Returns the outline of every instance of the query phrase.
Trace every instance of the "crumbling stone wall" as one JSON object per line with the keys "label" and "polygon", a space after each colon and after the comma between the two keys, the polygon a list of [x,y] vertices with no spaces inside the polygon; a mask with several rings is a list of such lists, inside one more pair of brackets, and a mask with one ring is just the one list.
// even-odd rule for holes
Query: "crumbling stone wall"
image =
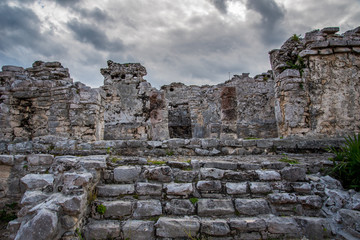
{"label": "crumbling stone wall", "polygon": [[[268,138],[277,137],[277,131],[274,110],[274,83],[271,72],[259,75],[254,78],[249,77],[248,74],[236,75],[230,80],[224,83],[213,86],[189,86],[179,83],[175,83],[161,87],[169,104],[169,129],[175,126],[182,127],[183,131],[188,132],[188,128],[191,127],[191,133],[190,137],[197,138],[210,138],[231,139],[255,137]],[[175,119],[170,118],[171,114],[183,114]],[[188,119],[189,114],[191,122]]]}
{"label": "crumbling stone wall", "polygon": [[59,137],[89,141],[99,140],[103,138],[103,93],[98,89],[93,89],[81,83],[74,83],[69,74],[68,69],[63,67],[59,62],[46,62],[36,61],[31,68],[25,69],[21,67],[7,66],[3,66],[0,75],[0,126],[0,135],[2,141],[25,141],[41,137],[52,135]]}
{"label": "crumbling stone wall", "polygon": [[270,59],[276,83],[275,88],[275,95],[276,99],[275,112],[280,136],[300,135],[305,136],[339,136],[360,131],[360,83],[360,27],[346,32],[342,35],[338,35],[339,28],[326,28],[306,33],[304,39],[293,37],[286,41],[281,48],[270,52]]}

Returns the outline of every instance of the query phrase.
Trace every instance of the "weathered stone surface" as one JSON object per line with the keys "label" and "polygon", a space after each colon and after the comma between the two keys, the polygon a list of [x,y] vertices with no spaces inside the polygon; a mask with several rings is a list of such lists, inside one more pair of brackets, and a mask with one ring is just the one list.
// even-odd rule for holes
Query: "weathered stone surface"
{"label": "weathered stone surface", "polygon": [[307,217],[299,216],[301,217],[295,217],[295,219],[298,224],[301,228],[305,236],[309,238],[310,239],[322,239],[331,238],[331,233],[330,229],[331,229],[330,225],[327,219],[323,218]]}
{"label": "weathered stone surface", "polygon": [[165,210],[169,215],[190,215],[194,214],[195,210],[195,208],[194,206],[189,200],[185,199],[172,199],[170,202],[166,203]]}
{"label": "weathered stone surface", "polygon": [[64,176],[64,185],[70,186],[80,186],[84,187],[88,185],[91,181],[93,178],[92,174],[90,173],[65,173]]}
{"label": "weathered stone surface", "polygon": [[224,161],[208,161],[210,162],[205,162],[204,167],[205,168],[216,168],[226,170],[236,170],[237,168],[237,164],[236,162]]}
{"label": "weathered stone surface", "polygon": [[158,221],[155,226],[156,226],[156,236],[160,237],[175,238],[185,238],[191,236],[197,236],[198,233],[200,229],[200,223],[198,219],[194,218],[178,218],[160,217]]}
{"label": "weathered stone surface", "polygon": [[100,197],[115,197],[120,195],[133,194],[135,193],[135,189],[133,184],[113,184],[111,185],[97,186],[97,195]]}
{"label": "weathered stone surface", "polygon": [[360,212],[358,211],[351,210],[347,209],[340,209],[339,212],[340,217],[343,224],[346,228],[352,230],[351,232],[357,237],[359,237],[360,229]]}
{"label": "weathered stone surface", "polygon": [[263,194],[272,192],[272,188],[270,184],[267,182],[251,182],[249,183],[250,191],[251,193],[258,194]]}
{"label": "weathered stone surface", "polygon": [[169,195],[187,196],[188,196],[193,193],[194,189],[193,188],[193,184],[191,183],[171,183],[165,185],[166,193]]}
{"label": "weathered stone surface", "polygon": [[201,223],[201,233],[204,233],[213,236],[225,236],[230,233],[230,229],[229,226],[225,220],[221,220],[217,219],[218,220],[202,220]]}
{"label": "weathered stone surface", "polygon": [[156,200],[140,200],[136,202],[135,205],[133,216],[136,218],[149,217],[154,216],[158,216],[162,215],[162,206],[160,201]]}
{"label": "weathered stone surface", "polygon": [[250,218],[242,218],[230,219],[229,222],[231,228],[235,229],[240,232],[257,231],[262,231],[266,229],[266,222],[262,219],[254,217]]}
{"label": "weathered stone surface", "polygon": [[206,180],[202,181],[198,181],[196,185],[197,189],[199,189],[201,191],[220,191],[222,187],[221,182],[217,180],[211,180],[207,181]]}
{"label": "weathered stone surface", "polygon": [[138,182],[136,185],[136,190],[137,194],[142,195],[152,195],[156,196],[161,195],[162,191],[162,184],[154,183],[150,183]]}
{"label": "weathered stone surface", "polygon": [[66,214],[74,216],[79,214],[84,211],[87,203],[87,199],[85,194],[83,194],[79,196],[74,196],[68,197],[64,199],[59,200],[59,203],[63,210]]}
{"label": "weathered stone surface", "polygon": [[56,234],[57,226],[58,222],[58,218],[56,214],[46,209],[42,209],[31,219],[25,224],[21,226],[17,234],[15,239],[18,240],[26,239],[29,240],[43,240],[52,239]]}
{"label": "weathered stone surface", "polygon": [[131,220],[127,220],[122,229],[124,235],[124,239],[145,240],[151,240],[155,239],[155,234],[154,223],[151,221]]}
{"label": "weathered stone surface", "polygon": [[106,158],[108,157],[101,155],[91,155],[93,156],[88,156],[79,158],[79,162],[84,168],[88,170],[97,169],[101,169],[106,168]]}
{"label": "weathered stone surface", "polygon": [[248,186],[247,182],[241,183],[233,183],[227,182],[225,186],[228,194],[243,194],[247,193],[247,190]]}
{"label": "weathered stone surface", "polygon": [[28,174],[22,178],[21,179],[21,183],[24,184],[25,188],[28,190],[40,189],[47,186],[52,186],[54,181],[54,177],[53,174]]}
{"label": "weathered stone surface", "polygon": [[235,211],[232,200],[230,199],[199,199],[198,204],[198,215],[203,216],[219,216],[224,215],[224,216],[235,213]]}
{"label": "weathered stone surface", "polygon": [[115,238],[120,236],[120,232],[121,230],[119,221],[114,221],[108,220],[104,221],[92,221],[84,227],[84,235],[85,239],[100,239]]}
{"label": "weathered stone surface", "polygon": [[270,194],[268,195],[268,199],[271,203],[278,204],[295,203],[297,203],[297,196],[295,194],[289,193],[273,193],[275,194]]}
{"label": "weathered stone surface", "polygon": [[133,166],[121,166],[114,169],[114,181],[119,182],[133,182],[137,180],[138,179],[141,172],[141,167]]}
{"label": "weathered stone surface", "polygon": [[145,170],[144,174],[147,179],[152,180],[156,180],[162,182],[170,182],[172,179],[172,169],[168,166],[163,166],[161,167],[149,168]]}
{"label": "weathered stone surface", "polygon": [[220,169],[214,168],[201,168],[200,170],[200,174],[202,179],[222,179],[224,175],[225,171]]}
{"label": "weathered stone surface", "polygon": [[268,230],[270,233],[281,234],[293,234],[297,236],[301,235],[301,232],[299,227],[297,223],[293,218],[289,217],[275,217],[275,216],[266,220],[268,228]]}
{"label": "weathered stone surface", "polygon": [[297,167],[286,167],[280,171],[282,178],[288,181],[294,182],[298,181],[302,181],[305,180],[306,176],[306,170],[305,168]]}
{"label": "weathered stone surface", "polygon": [[54,156],[49,154],[30,154],[32,155],[28,155],[27,158],[29,165],[33,166],[50,165],[52,164],[54,160]]}
{"label": "weathered stone surface", "polygon": [[41,201],[42,201],[48,197],[49,195],[40,191],[26,191],[23,196],[21,200],[21,205],[33,205]]}
{"label": "weathered stone surface", "polygon": [[14,156],[12,155],[0,155],[0,165],[4,165],[13,166],[14,164]]}
{"label": "weathered stone surface", "polygon": [[318,209],[322,207],[323,202],[321,197],[317,195],[311,195],[309,196],[298,196],[297,198],[299,202],[303,205],[313,208]]}
{"label": "weathered stone surface", "polygon": [[132,202],[128,201],[124,201],[118,200],[120,201],[106,201],[102,203],[106,208],[106,210],[104,216],[106,218],[120,219],[118,218],[126,216],[131,215],[132,211]]}
{"label": "weathered stone surface", "polygon": [[272,181],[281,180],[281,176],[280,175],[277,171],[267,170],[256,170],[255,172],[257,173],[260,180],[265,181]]}
{"label": "weathered stone surface", "polygon": [[292,186],[294,190],[295,191],[299,193],[303,193],[308,194],[311,192],[312,188],[311,184],[307,183],[296,183],[292,185]]}
{"label": "weathered stone surface", "polygon": [[255,216],[261,214],[266,214],[270,213],[270,209],[266,200],[264,199],[235,199],[235,207],[237,211],[240,215]]}

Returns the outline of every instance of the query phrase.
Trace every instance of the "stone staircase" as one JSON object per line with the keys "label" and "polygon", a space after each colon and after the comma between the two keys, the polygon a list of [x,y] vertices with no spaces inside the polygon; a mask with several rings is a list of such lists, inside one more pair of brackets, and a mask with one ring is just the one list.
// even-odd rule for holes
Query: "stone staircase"
{"label": "stone staircase", "polygon": [[152,158],[130,157],[109,157],[107,169],[103,171],[101,181],[96,188],[96,198],[91,204],[90,216],[83,230],[83,236],[87,239],[272,239],[323,239],[332,237],[331,226],[322,209],[325,198],[325,187],[320,177],[312,174],[328,166],[329,162],[326,156],[302,155],[295,160],[288,156],[254,156],[232,157],[162,157]]}

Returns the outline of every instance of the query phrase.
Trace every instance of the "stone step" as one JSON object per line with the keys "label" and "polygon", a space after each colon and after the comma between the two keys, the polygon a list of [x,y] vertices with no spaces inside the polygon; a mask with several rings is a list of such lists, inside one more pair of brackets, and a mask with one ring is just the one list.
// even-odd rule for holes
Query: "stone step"
{"label": "stone step", "polygon": [[265,214],[254,217],[231,217],[226,219],[202,217],[166,217],[162,216],[156,219],[142,220],[103,220],[89,219],[89,221],[83,229],[83,234],[86,239],[111,239],[115,238],[140,240],[163,239],[235,239],[273,239],[296,238],[323,239],[331,237],[330,225],[325,218],[296,216],[286,217],[280,217],[269,214]]}
{"label": "stone step", "polygon": [[200,198],[190,197],[192,198],[158,199],[151,198],[145,199],[138,199],[134,196],[123,197],[120,199],[107,199],[99,198],[92,203],[92,209],[91,214],[93,218],[100,219],[140,219],[144,220],[155,217],[160,216],[199,215],[197,216],[210,217],[216,216],[222,218],[240,216],[256,216],[260,214],[272,214],[280,216],[289,216],[293,215],[304,216],[321,216],[320,210],[322,206],[323,202],[322,198],[317,195],[304,195],[298,196],[295,194],[281,193],[270,194],[264,198],[232,198],[225,196],[222,198]]}

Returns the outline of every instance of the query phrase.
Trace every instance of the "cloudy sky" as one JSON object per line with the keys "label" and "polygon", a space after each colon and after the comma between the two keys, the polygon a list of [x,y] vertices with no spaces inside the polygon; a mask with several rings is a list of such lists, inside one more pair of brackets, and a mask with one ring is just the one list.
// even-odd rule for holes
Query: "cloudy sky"
{"label": "cloudy sky", "polygon": [[174,82],[182,82],[188,84],[214,84],[223,82],[229,78],[229,71],[232,75],[247,72],[252,76],[270,70],[268,51],[280,47],[285,40],[295,33],[303,36],[305,32],[329,26],[339,26],[342,32],[352,29],[360,25],[360,0],[354,0],[101,0],[0,0],[0,65],[14,65],[28,67],[36,60],[51,61],[60,61],[64,67],[68,67],[74,81],[79,81],[96,88],[104,83],[99,69],[107,66],[106,61],[110,59],[119,63],[139,62],[147,68],[148,74],[145,78],[155,87]]}

